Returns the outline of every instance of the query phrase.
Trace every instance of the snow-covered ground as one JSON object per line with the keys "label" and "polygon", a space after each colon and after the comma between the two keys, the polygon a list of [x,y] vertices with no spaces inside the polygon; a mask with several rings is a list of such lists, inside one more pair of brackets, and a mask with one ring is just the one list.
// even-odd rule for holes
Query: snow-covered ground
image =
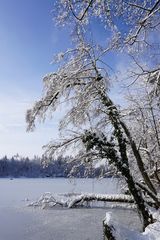
{"label": "snow-covered ground", "polygon": [[139,231],[139,229],[138,228],[134,228],[132,225],[124,224],[124,222],[119,220],[119,218],[117,219],[115,219],[113,212],[107,212],[106,214],[105,221],[104,223],[112,228],[112,233],[114,237],[118,240],[156,240],[160,240],[160,212],[154,210],[154,212],[152,212],[154,219],[156,219],[158,220],[154,223],[147,226],[144,232]]}
{"label": "snow-covered ground", "polygon": [[45,192],[59,193],[78,192],[113,193],[119,192],[116,184],[117,180],[106,179],[99,181],[88,179],[69,180],[65,179],[12,179],[14,180],[6,179],[0,179],[0,194],[1,192],[0,201],[0,240],[52,240],[102,240],[102,221],[105,215],[105,209],[69,209],[55,208],[51,210],[44,210],[37,208],[36,209],[27,207],[27,204],[37,199]]}

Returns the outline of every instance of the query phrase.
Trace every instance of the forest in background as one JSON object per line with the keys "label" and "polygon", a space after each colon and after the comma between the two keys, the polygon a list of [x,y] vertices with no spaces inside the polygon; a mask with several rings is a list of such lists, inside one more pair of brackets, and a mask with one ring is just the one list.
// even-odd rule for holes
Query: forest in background
{"label": "forest in background", "polygon": [[62,177],[66,178],[71,177],[81,178],[88,177],[92,178],[101,176],[102,174],[106,173],[106,177],[110,177],[111,176],[111,172],[103,165],[101,165],[97,167],[85,166],[87,165],[83,163],[80,163],[80,160],[76,160],[77,165],[73,172],[73,162],[67,161],[66,160],[72,157],[59,157],[55,160],[52,159],[47,165],[43,165],[43,158],[38,157],[36,156],[32,159],[27,158],[29,157],[20,157],[17,153],[17,155],[10,158],[6,156],[0,159],[0,177],[15,177],[13,178],[22,177],[32,178],[47,177]]}

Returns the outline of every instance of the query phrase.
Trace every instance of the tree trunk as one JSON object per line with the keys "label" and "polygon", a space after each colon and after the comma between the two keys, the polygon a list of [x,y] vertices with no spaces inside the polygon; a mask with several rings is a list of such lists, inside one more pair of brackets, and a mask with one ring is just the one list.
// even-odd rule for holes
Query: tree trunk
{"label": "tree trunk", "polygon": [[[103,91],[99,91],[99,93],[102,103],[107,107],[108,115],[112,125],[114,128],[114,135],[118,142],[120,157],[117,154],[117,153],[116,149],[112,146],[112,148],[106,141],[106,146],[101,143],[102,144],[97,144],[97,146],[101,152],[103,151],[105,157],[110,159],[125,178],[128,186],[128,188],[134,199],[137,206],[139,212],[143,219],[143,229],[149,225],[153,221],[152,217],[149,213],[142,196],[140,192],[136,187],[135,183],[129,169],[129,165],[126,146],[126,140],[124,136],[123,137],[122,125],[117,108],[116,107],[108,96]],[[136,159],[137,157],[137,152],[133,151]],[[95,139],[95,144],[97,141],[97,139]],[[141,162],[141,163],[143,167],[143,162]],[[135,146],[133,145],[133,143],[131,147]],[[141,161],[141,157],[139,160]],[[142,170],[140,167],[140,171]]]}
{"label": "tree trunk", "polygon": [[145,229],[149,224],[153,223],[153,219],[151,214],[149,214],[148,210],[145,205],[145,203],[142,196],[141,197],[141,192],[137,189],[134,181],[133,178],[130,173],[128,169],[128,171],[122,169],[122,175],[126,177],[126,181],[128,185],[129,190],[132,195],[134,198],[136,204],[138,208],[138,210],[143,219],[143,230],[145,230]]}
{"label": "tree trunk", "polygon": [[132,138],[131,134],[126,126],[120,119],[119,113],[116,107],[113,103],[112,101],[104,92],[100,91],[99,92],[102,103],[106,106],[108,111],[108,115],[114,128],[116,129],[123,135],[121,128],[123,129],[130,143],[131,148],[137,163],[137,165],[144,180],[144,181],[151,191],[155,194],[157,194],[157,193],[146,171],[144,167],[144,164],[135,143]]}
{"label": "tree trunk", "polygon": [[144,164],[141,157],[136,145],[126,125],[121,121],[120,120],[121,125],[124,130],[126,135],[128,138],[130,142],[130,145],[132,149],[134,155],[137,162],[137,165],[141,173],[146,184],[149,188],[154,194],[158,194],[157,193],[147,173],[145,169]]}

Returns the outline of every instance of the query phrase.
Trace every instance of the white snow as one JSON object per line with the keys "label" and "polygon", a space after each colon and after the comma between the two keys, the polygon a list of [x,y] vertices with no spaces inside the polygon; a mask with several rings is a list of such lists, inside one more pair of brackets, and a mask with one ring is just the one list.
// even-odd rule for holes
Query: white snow
{"label": "white snow", "polygon": [[158,211],[156,211],[153,215],[156,220],[156,222],[148,226],[145,230],[145,232],[141,232],[134,228],[134,225],[131,225],[127,218],[125,222],[125,223],[120,221],[120,219],[118,219],[116,220],[113,216],[112,218],[113,213],[111,212],[107,212],[106,215],[104,222],[104,224],[106,224],[109,226],[113,226],[112,231],[113,229],[113,234],[116,239],[117,240],[156,240],[160,240],[160,212]]}
{"label": "white snow", "polygon": [[[28,206],[38,207],[47,208],[51,208],[56,206],[57,205],[70,208],[74,207],[74,206],[77,202],[84,205],[85,203],[89,204],[93,203],[94,201],[94,205],[92,204],[92,206],[100,207],[104,207],[104,203],[110,202],[108,206],[110,206],[111,202],[115,202],[116,204],[114,205],[117,205],[118,202],[124,201],[128,203],[129,201],[133,201],[133,199],[131,196],[123,194],[106,194],[86,193],[79,193],[57,194],[53,194],[49,192],[47,192],[43,194],[39,199],[28,204]],[[123,202],[123,207],[126,206]],[[130,207],[132,207],[132,204],[130,204]]]}

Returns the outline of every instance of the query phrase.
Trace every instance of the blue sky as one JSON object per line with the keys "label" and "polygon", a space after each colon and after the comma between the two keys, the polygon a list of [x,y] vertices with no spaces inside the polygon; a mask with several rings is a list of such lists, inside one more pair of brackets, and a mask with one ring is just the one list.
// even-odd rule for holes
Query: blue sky
{"label": "blue sky", "polygon": [[[42,125],[38,125],[36,131],[32,133],[26,133],[25,113],[27,109],[31,107],[34,101],[41,95],[42,87],[42,78],[45,74],[54,70],[54,66],[50,64],[55,53],[63,50],[70,45],[69,32],[65,29],[55,27],[52,17],[51,11],[53,7],[51,0],[0,0],[0,137],[0,157],[6,155],[11,156],[17,153],[24,156],[42,155],[42,146],[47,143],[50,139],[57,137],[58,119],[61,112],[57,112],[54,119]],[[97,28],[96,32],[100,39],[104,39],[104,34],[100,28]]]}
{"label": "blue sky", "polygon": [[42,0],[29,0],[25,1],[19,0],[0,0],[0,137],[0,156],[4,156],[6,154],[10,156],[18,153],[22,155],[32,156],[35,154],[41,155],[42,151],[42,145],[46,144],[49,139],[57,135],[57,124],[58,112],[55,119],[46,125],[38,126],[37,130],[33,133],[26,133],[25,112],[40,95],[42,88],[42,76],[53,70],[53,66],[50,63],[53,57],[53,54],[59,50],[64,46],[64,42],[68,40],[64,36],[64,29],[62,39],[62,29],[58,30],[54,26],[51,13],[52,7],[52,1]]}

